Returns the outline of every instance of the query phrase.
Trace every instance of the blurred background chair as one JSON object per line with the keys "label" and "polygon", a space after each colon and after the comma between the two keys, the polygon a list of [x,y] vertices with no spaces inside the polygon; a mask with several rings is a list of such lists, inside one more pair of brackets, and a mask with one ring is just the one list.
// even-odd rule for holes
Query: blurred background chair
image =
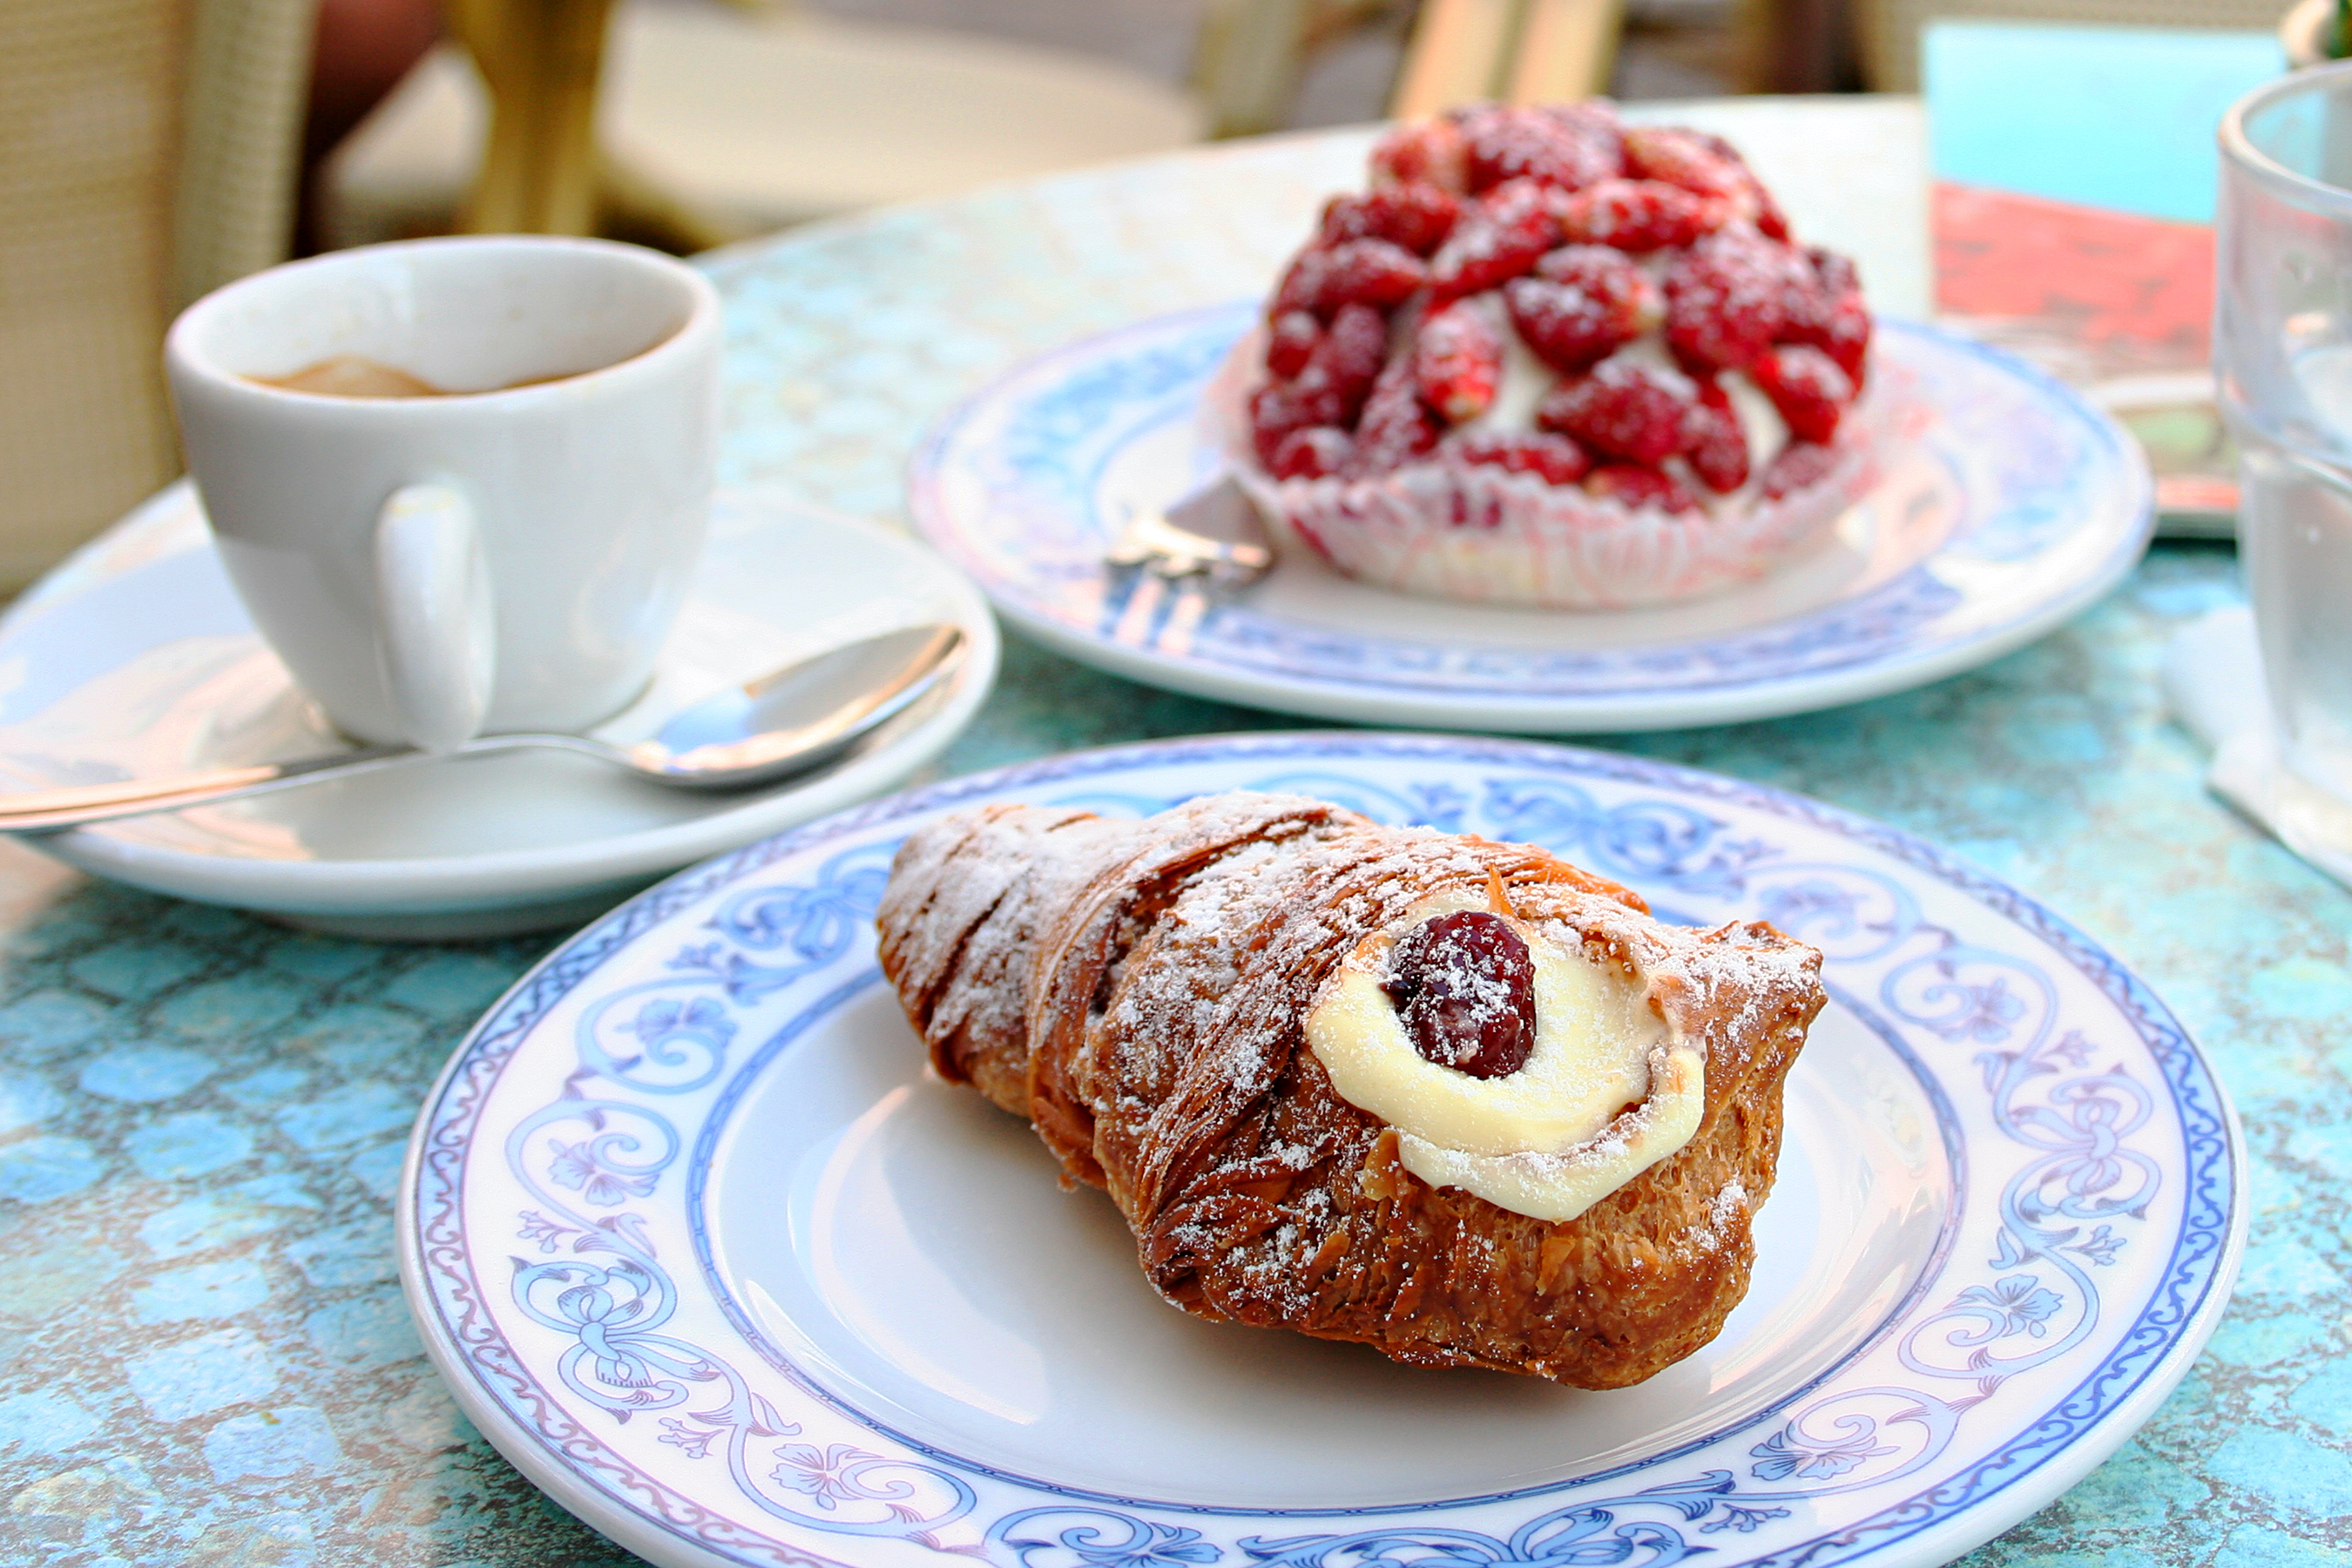
{"label": "blurred background chair", "polygon": [[[1400,0],[1214,0],[1201,9],[1192,69],[1181,86],[1117,61],[1015,41],[828,14],[803,5],[625,0],[614,9],[600,84],[590,37],[602,37],[604,0],[449,0],[454,42],[435,52],[333,157],[321,183],[322,238],[340,246],[464,226],[602,229],[691,249],[850,210],[1226,136],[1281,129],[1291,114],[1308,60],[1338,40],[1413,10]],[[1422,0],[1391,102],[1394,112],[1412,113],[1490,96],[1521,101],[1585,95],[1607,88],[1623,0]],[[566,78],[562,87],[516,69],[519,48]],[[552,205],[530,214],[498,193],[528,190]],[[526,148],[541,155],[535,179],[514,176]],[[549,194],[577,189],[595,197],[560,201]],[[526,131],[517,102],[536,117]],[[1377,96],[1355,118],[1379,111]]]}
{"label": "blurred background chair", "polygon": [[[1191,91],[1113,61],[1006,40],[853,19],[793,6],[730,7],[690,0],[627,0],[614,8],[600,87],[592,68],[584,84],[593,97],[595,212],[566,211],[552,226],[576,232],[593,224],[691,249],[847,211],[1090,163],[1173,149],[1201,140],[1223,117],[1234,129],[1286,86],[1282,68],[1264,69],[1266,13],[1297,14],[1296,26],[1271,28],[1283,49],[1297,49],[1311,31],[1307,4],[1234,4],[1215,37],[1232,58],[1255,61],[1261,80],[1232,84],[1213,70],[1208,91]],[[489,110],[511,94],[486,91],[480,66],[495,73],[506,64],[479,14],[548,0],[463,0],[450,11],[458,43],[443,46],[404,82],[329,162],[320,188],[321,237],[343,246],[452,227],[489,142],[493,179],[499,169]],[[469,226],[515,226],[503,212],[478,215]],[[603,10],[593,0],[555,0],[576,16]]]}
{"label": "blurred background chair", "polygon": [[179,467],[159,361],[162,331],[176,308],[215,286],[283,258],[291,240],[316,0],[10,0],[0,5],[0,591],[14,590],[171,477]]}

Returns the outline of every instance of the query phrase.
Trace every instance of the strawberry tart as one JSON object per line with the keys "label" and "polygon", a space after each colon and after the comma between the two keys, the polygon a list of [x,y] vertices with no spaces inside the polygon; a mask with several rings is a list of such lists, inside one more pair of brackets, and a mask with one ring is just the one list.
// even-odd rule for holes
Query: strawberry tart
{"label": "strawberry tart", "polygon": [[1453,598],[1566,608],[1635,606],[1694,597],[1756,575],[1826,532],[1875,478],[1869,317],[1850,261],[1795,244],[1769,194],[1728,143],[1696,130],[1624,125],[1606,102],[1533,107],[1479,106],[1397,126],[1372,151],[1370,190],[1336,196],[1281,279],[1265,321],[1221,376],[1214,402],[1226,416],[1240,477],[1262,509],[1344,574],[1389,587]]}

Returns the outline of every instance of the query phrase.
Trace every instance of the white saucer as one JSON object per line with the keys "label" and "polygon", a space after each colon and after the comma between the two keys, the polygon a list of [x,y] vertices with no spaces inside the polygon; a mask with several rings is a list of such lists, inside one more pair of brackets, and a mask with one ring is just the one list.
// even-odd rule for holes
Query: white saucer
{"label": "white saucer", "polygon": [[[635,706],[594,732],[623,743],[645,737],[677,707],[806,653],[898,626],[946,619],[971,638],[965,666],[946,689],[888,726],[846,763],[805,780],[743,796],[668,790],[566,753],[520,753],[423,766],[27,840],[56,858],[105,877],[181,897],[254,910],[316,929],[376,938],[463,938],[579,923],[658,875],[845,806],[898,784],[940,752],[977,710],[995,678],[999,639],[985,603],[934,552],[887,531],[771,494],[736,492],[720,497],[703,563],[651,688]],[[194,489],[184,481],[163,489],[26,594],[0,622],[0,787],[39,788],[319,754],[344,747],[254,629],[216,559]]]}

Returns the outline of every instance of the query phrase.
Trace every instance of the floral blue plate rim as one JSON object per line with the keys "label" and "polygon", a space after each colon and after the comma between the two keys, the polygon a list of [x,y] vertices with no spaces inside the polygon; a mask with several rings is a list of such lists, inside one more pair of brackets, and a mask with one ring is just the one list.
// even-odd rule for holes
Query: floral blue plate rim
{"label": "floral blue plate rim", "polygon": [[[526,974],[460,1045],[419,1115],[398,1210],[404,1283],[427,1345],[467,1413],[535,1482],[627,1547],[663,1563],[895,1563],[944,1549],[1010,1568],[1460,1567],[1670,1562],[1706,1550],[1725,1563],[1938,1563],[2041,1506],[2118,1446],[2182,1376],[2225,1306],[2246,1232],[2245,1170],[2233,1111],[2197,1045],[2144,981],[2055,912],[1926,841],[1807,797],[1613,752],[1442,735],[1306,733],[1189,739],[1056,756],[875,801],[683,872],[585,930]],[[868,923],[890,849],[919,818],[996,799],[1060,799],[1139,811],[1203,791],[1252,785],[1316,792],[1384,817],[1533,840],[1630,882],[1685,920],[1767,913],[1824,948],[1832,991],[1919,1080],[1950,1166],[1950,1211],[1919,1251],[1914,1280],[1866,1334],[1727,1425],[1541,1482],[1393,1500],[1245,1505],[1070,1481],[902,1432],[826,1363],[768,1343],[710,1247],[703,1206],[728,1113],[851,999],[878,990]],[[1620,1482],[1703,1452],[1721,1463],[1631,1489]],[[1296,1534],[1307,1519],[1354,1521],[1338,1531]]]}
{"label": "floral blue plate rim", "polygon": [[[1214,473],[1222,459],[1197,436],[1181,462],[1168,431],[1195,419],[1206,385],[1257,315],[1256,301],[1237,301],[1150,317],[1064,346],[1019,365],[940,420],[909,462],[909,508],[921,532],[964,569],[1007,619],[1059,651],[1135,679],[1221,700],[1350,721],[1470,729],[1596,732],[1742,721],[1826,707],[1908,688],[1974,667],[2048,632],[2100,597],[2138,561],[2155,527],[2153,483],[2139,448],[2112,418],[2062,383],[2004,351],[1933,325],[1881,317],[1877,353],[1914,379],[1934,417],[1916,439],[1959,515],[1946,540],[1897,571],[1871,573],[1826,597],[1792,568],[1724,596],[1695,624],[1688,605],[1592,617],[1620,642],[1530,640],[1526,613],[1443,605],[1331,580],[1308,616],[1263,605],[1264,588],[1235,593],[1166,585],[1108,567],[1102,558],[1123,521],[1109,491],[1132,489],[1136,454],[1153,447],[1150,502],[1162,505]],[[1918,499],[1888,484],[1869,502],[1884,536]]]}

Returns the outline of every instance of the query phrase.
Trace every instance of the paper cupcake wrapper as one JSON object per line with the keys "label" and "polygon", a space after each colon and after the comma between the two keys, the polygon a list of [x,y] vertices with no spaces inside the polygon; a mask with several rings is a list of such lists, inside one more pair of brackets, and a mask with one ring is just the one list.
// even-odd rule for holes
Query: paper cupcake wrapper
{"label": "paper cupcake wrapper", "polygon": [[1289,549],[1304,544],[1348,576],[1403,592],[1456,600],[1561,609],[1629,609],[1692,599],[1756,578],[1830,535],[1838,519],[1876,484],[1884,444],[1895,427],[1884,365],[1874,366],[1873,385],[1840,423],[1834,467],[1817,483],[1774,500],[1752,491],[1714,503],[1719,510],[1677,513],[1653,506],[1638,508],[1493,466],[1418,462],[1370,478],[1276,480],[1258,466],[1248,436],[1245,404],[1257,357],[1246,340],[1210,390],[1237,478]]}

